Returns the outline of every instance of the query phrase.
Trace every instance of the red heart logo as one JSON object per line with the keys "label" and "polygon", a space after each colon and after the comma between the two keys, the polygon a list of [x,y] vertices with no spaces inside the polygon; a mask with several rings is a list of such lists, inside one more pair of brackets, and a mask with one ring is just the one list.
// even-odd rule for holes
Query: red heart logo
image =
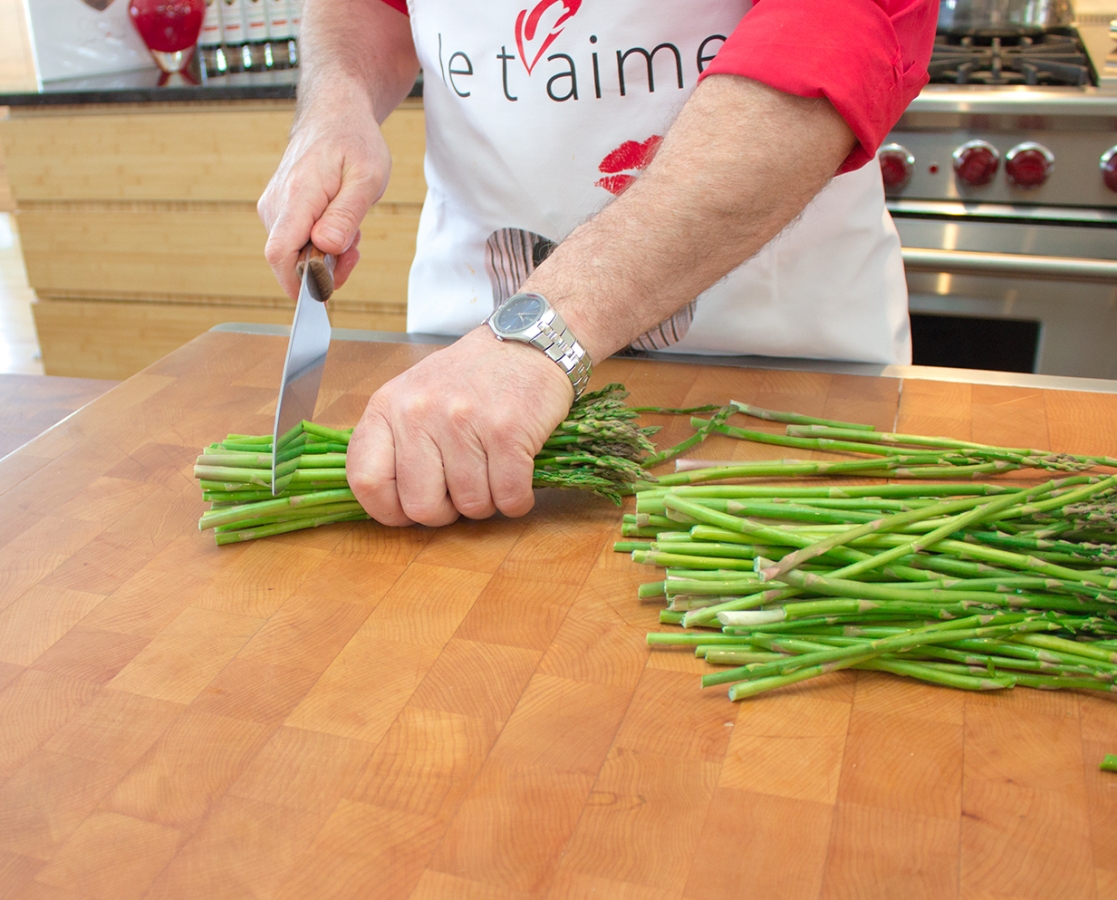
{"label": "red heart logo", "polygon": [[[583,0],[541,0],[529,13],[526,8],[520,12],[516,21],[516,41],[520,56],[530,76],[535,65],[562,31],[565,22],[577,12]],[[530,64],[527,53],[538,45]],[[541,29],[540,25],[546,14],[547,20]]]}

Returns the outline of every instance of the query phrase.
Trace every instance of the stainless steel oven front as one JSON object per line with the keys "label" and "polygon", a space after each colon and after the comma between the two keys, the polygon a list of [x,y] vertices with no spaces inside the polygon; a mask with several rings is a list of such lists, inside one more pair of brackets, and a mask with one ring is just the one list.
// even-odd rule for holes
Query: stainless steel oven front
{"label": "stainless steel oven front", "polygon": [[[929,85],[909,108],[879,154],[891,213],[901,237],[907,271],[916,363],[1117,379],[1117,86],[993,83]],[[951,78],[967,75],[951,54]],[[1094,82],[1104,67],[1090,63],[1089,75]],[[1019,68],[1034,79],[1030,62]],[[992,53],[1000,75],[997,47]]]}
{"label": "stainless steel oven front", "polygon": [[1117,218],[1095,224],[1028,216],[1029,211],[973,205],[953,215],[949,209],[913,211],[909,205],[893,212],[904,245],[917,363],[961,366],[1110,379],[1117,379]]}

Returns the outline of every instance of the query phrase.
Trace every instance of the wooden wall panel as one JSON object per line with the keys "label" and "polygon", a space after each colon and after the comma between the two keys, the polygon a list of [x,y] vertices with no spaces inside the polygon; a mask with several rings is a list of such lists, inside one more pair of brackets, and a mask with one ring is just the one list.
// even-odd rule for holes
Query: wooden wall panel
{"label": "wooden wall panel", "polygon": [[[0,145],[6,152],[28,281],[40,300],[34,311],[46,372],[81,377],[126,378],[219,322],[238,321],[290,324],[293,305],[280,290],[263,256],[266,235],[254,207],[283,154],[294,108],[292,101],[113,105],[18,109],[0,123]],[[382,126],[394,158],[388,192],[362,223],[362,263],[331,304],[335,325],[396,331],[405,329],[407,284],[425,185],[423,176],[424,122],[421,100],[407,100]]]}
{"label": "wooden wall panel", "polygon": [[[2,143],[0,143],[0,213],[10,213],[15,211],[15,202],[8,179],[6,165]],[[4,118],[8,111],[8,107],[0,107],[0,121]]]}
{"label": "wooden wall panel", "polygon": [[[286,146],[294,108],[293,100],[264,103],[147,104],[16,110],[0,127],[0,138],[10,156],[9,177],[17,203],[36,201],[125,200],[160,201],[182,200],[256,202],[277,166]],[[390,203],[422,203],[425,193],[422,165],[425,144],[423,111],[418,101],[409,100],[389,117],[382,128],[393,155],[393,172],[384,200]]]}
{"label": "wooden wall panel", "polygon": [[[197,305],[174,303],[119,302],[84,300],[40,300],[33,307],[47,374],[89,378],[120,379],[128,377],[160,359],[217,324],[228,322],[240,322],[290,325],[294,306],[289,300],[285,306],[259,307],[230,304]],[[330,314],[334,327],[394,331],[404,331],[406,315],[405,305],[394,308],[387,307],[381,312],[356,311],[335,307]]]}
{"label": "wooden wall panel", "polygon": [[[266,235],[253,206],[248,204],[36,204],[20,209],[18,220],[29,284],[42,297],[65,292],[72,296],[144,298],[156,295],[188,295],[278,299],[284,296],[263,256]],[[411,205],[377,204],[362,225],[362,260],[349,283],[339,291],[339,300],[405,303],[409,268],[413,255],[419,208]]]}

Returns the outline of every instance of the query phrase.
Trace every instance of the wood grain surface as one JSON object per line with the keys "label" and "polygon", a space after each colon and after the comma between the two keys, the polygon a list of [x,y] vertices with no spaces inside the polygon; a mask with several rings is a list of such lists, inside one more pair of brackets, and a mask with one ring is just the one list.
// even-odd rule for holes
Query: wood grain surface
{"label": "wood grain surface", "polygon": [[114,381],[90,379],[62,378],[6,373],[0,375],[0,458],[15,450],[116,385]]}
{"label": "wood grain surface", "polygon": [[[8,177],[7,170],[2,144],[0,144],[0,213],[10,213],[14,212],[16,208]],[[0,106],[0,119],[5,118],[8,112],[8,107]]]}
{"label": "wood grain surface", "polygon": [[[0,127],[0,140],[8,152],[12,190],[17,202],[160,201],[237,202],[254,205],[267,184],[287,144],[295,107],[293,99],[268,101],[219,101],[28,107],[12,107],[9,118]],[[408,98],[385,120],[382,129],[393,156],[392,180],[382,200],[389,203],[422,203],[426,191],[422,163],[425,141],[422,102]]]}
{"label": "wood grain surface", "polygon": [[[210,332],[120,385],[0,463],[0,896],[7,898],[389,898],[693,900],[740,898],[1108,898],[1117,895],[1117,777],[1097,771],[1103,753],[1117,751],[1117,704],[1098,696],[1026,690],[974,696],[867,672],[845,672],[737,704],[698,686],[704,663],[686,652],[648,652],[644,633],[657,629],[657,607],[637,600],[637,586],[656,574],[611,551],[622,511],[573,493],[542,492],[528,517],[395,530],[361,522],[221,548],[195,527],[203,506],[190,469],[200,447],[231,432],[265,433],[271,428],[284,339]],[[679,405],[738,399],[774,408],[992,442],[1111,454],[1117,445],[1117,396],[613,360],[599,366],[594,382],[624,381],[634,403]],[[334,342],[315,418],[333,426],[354,425],[371,390],[433,349],[417,345]],[[698,448],[705,458],[763,458],[770,451],[717,438]],[[687,425],[672,421],[661,440],[679,437]]]}

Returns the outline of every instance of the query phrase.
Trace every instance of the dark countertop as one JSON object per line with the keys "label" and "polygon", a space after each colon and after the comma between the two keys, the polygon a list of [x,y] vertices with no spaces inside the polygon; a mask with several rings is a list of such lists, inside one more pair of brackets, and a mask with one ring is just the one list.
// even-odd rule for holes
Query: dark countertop
{"label": "dark countertop", "polygon": [[[204,80],[202,84],[190,84],[180,77],[168,84],[159,86],[161,72],[152,68],[78,79],[59,80],[44,84],[39,90],[14,93],[0,93],[0,106],[23,107],[87,104],[295,99],[299,76],[299,69],[233,73]],[[422,97],[422,78],[421,74],[409,96]]]}
{"label": "dark countertop", "polygon": [[25,107],[101,103],[126,103],[284,99],[294,99],[300,70],[294,69],[235,73],[209,79],[197,85],[187,83],[182,79],[159,87],[160,72],[154,68],[78,79],[67,79],[45,83],[38,92],[0,93],[0,105]]}

